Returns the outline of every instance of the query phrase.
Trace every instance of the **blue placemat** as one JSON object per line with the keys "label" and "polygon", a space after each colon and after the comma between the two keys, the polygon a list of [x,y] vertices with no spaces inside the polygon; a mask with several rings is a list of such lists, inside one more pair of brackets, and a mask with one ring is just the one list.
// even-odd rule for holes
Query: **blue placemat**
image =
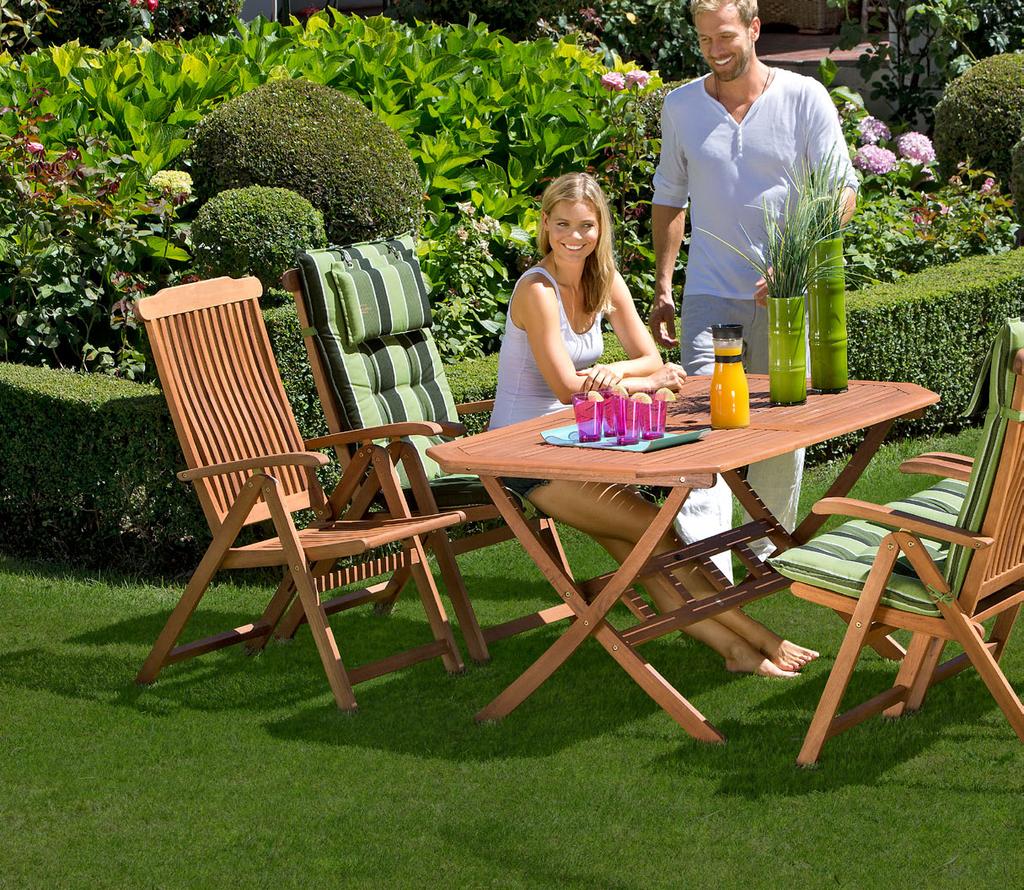
{"label": "blue placemat", "polygon": [[696,441],[703,437],[708,428],[703,428],[683,433],[666,433],[662,438],[653,440],[643,440],[631,445],[618,445],[613,437],[594,442],[578,442],[578,430],[576,424],[556,428],[542,431],[541,435],[545,442],[555,445],[616,450],[635,452],[651,452]]}

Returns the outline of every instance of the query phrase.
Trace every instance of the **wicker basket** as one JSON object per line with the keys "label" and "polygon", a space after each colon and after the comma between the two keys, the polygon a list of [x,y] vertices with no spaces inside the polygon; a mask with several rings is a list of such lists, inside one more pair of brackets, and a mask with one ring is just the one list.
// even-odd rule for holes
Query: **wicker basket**
{"label": "wicker basket", "polygon": [[801,33],[829,33],[837,30],[843,18],[843,8],[830,7],[825,0],[762,0],[758,3],[760,20],[764,24],[784,24],[796,26]]}

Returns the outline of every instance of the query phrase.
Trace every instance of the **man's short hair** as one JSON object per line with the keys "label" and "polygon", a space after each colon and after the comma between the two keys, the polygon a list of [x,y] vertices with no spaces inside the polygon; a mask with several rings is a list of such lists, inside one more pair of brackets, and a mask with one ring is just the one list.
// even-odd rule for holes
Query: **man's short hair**
{"label": "man's short hair", "polygon": [[758,13],[757,0],[691,0],[690,5],[691,18],[695,20],[697,13],[716,11],[727,5],[736,5],[741,20],[745,26],[749,26]]}

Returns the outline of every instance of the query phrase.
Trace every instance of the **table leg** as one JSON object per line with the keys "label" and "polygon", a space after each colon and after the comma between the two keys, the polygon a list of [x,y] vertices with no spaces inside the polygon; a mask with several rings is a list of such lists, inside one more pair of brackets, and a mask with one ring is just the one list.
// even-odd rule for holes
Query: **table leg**
{"label": "table leg", "polygon": [[475,716],[478,721],[499,719],[510,713],[551,676],[587,638],[593,636],[653,700],[690,734],[701,740],[723,742],[721,734],[654,669],[604,619],[650,558],[658,542],[666,532],[689,493],[689,487],[679,487],[672,490],[653,521],[628,556],[588,606],[578,585],[570,579],[536,538],[519,509],[494,477],[481,476],[481,480],[508,524],[543,573],[578,616],[561,636],[520,676]]}
{"label": "table leg", "polygon": [[[850,491],[886,437],[895,420],[889,419],[868,428],[865,438],[823,497],[843,497]],[[792,534],[792,539],[798,544],[806,543],[827,520],[828,516],[811,513],[801,522]]]}

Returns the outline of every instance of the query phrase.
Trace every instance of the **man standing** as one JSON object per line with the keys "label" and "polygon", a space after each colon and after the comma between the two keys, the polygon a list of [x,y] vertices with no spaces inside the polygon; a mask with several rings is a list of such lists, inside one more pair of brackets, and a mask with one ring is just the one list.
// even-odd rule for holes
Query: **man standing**
{"label": "man standing", "polygon": [[[654,182],[652,221],[656,259],[656,282],[650,324],[655,340],[664,347],[681,346],[681,362],[688,374],[711,374],[714,364],[710,326],[717,324],[742,324],[747,347],[746,366],[751,373],[768,373],[766,287],[754,269],[727,244],[753,256],[764,257],[764,205],[781,215],[792,184],[802,166],[833,158],[845,183],[846,221],[854,211],[856,181],[837,114],[826,89],[812,78],[769,67],[756,58],[755,46],[760,30],[756,0],[691,0],[690,10],[710,73],[673,91],[666,97],[662,117],[662,150]],[[752,465],[747,478],[771,512],[791,531],[795,523],[803,464],[803,450]],[[714,489],[694,489],[680,513],[676,529],[687,542],[730,528],[732,503],[729,489],[720,478]],[[692,233],[681,312],[681,341],[676,339],[672,276],[683,236],[687,208],[690,212]],[[727,552],[715,560],[730,578],[731,564]]]}

